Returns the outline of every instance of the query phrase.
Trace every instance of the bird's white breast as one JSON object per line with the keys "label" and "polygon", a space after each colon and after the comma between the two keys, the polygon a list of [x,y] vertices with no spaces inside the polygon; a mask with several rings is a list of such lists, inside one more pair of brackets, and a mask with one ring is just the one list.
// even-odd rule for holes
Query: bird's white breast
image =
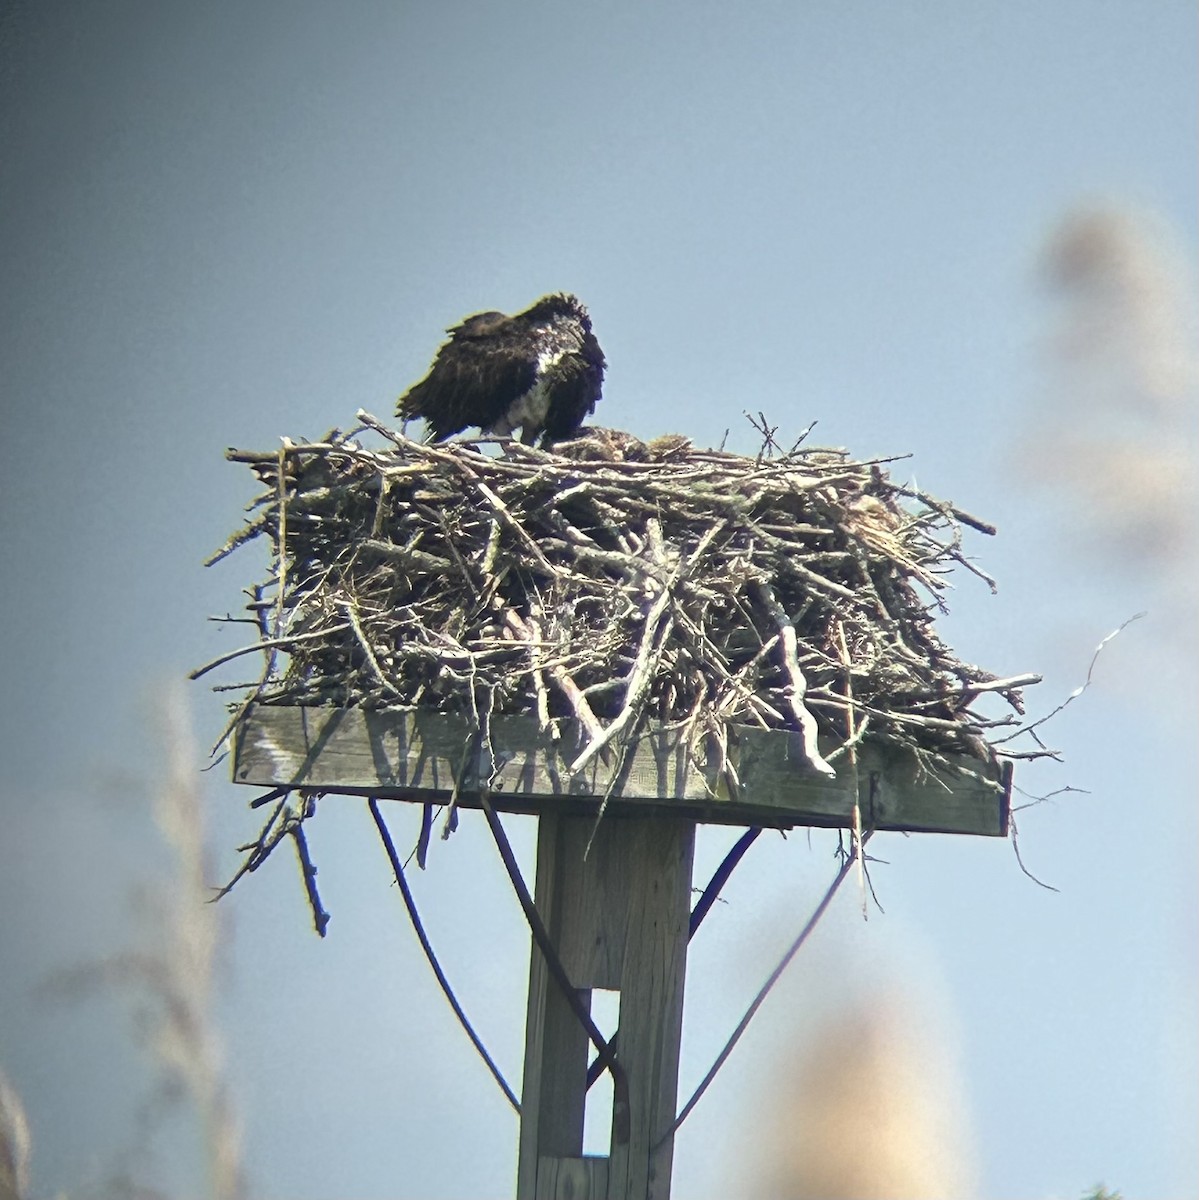
{"label": "bird's white breast", "polygon": [[511,405],[507,413],[494,424],[493,431],[501,436],[509,436],[515,428],[542,427],[549,409],[550,399],[550,388],[547,378],[540,367],[533,387]]}
{"label": "bird's white breast", "polygon": [[551,401],[553,369],[564,356],[581,348],[582,342],[576,323],[558,319],[542,330],[541,343],[537,354],[535,379],[532,387],[512,404],[506,414],[493,424],[492,431],[501,436],[510,436],[514,429],[540,428],[544,426]]}

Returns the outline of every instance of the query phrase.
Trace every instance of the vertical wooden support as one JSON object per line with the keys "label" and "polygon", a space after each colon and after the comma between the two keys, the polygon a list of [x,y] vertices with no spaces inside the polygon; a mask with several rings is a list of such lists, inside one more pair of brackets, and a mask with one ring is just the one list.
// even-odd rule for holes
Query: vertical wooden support
{"label": "vertical wooden support", "polygon": [[675,1117],[695,823],[674,817],[604,817],[586,860],[582,856],[595,822],[592,817],[541,815],[539,823],[535,900],[567,973],[585,999],[591,988],[620,990],[618,1058],[627,1073],[630,1097],[630,1136],[624,1143],[614,1135],[608,1158],[581,1155],[589,1041],[551,976],[536,945],[532,950],[527,1015],[517,1200],[669,1200],[673,1137],[654,1152],[653,1147]]}

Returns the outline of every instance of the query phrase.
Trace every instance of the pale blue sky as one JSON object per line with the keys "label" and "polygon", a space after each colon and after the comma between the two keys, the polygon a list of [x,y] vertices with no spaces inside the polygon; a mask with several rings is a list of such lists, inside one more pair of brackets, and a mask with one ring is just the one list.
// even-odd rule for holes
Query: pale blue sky
{"label": "pale blue sky", "polygon": [[[1020,772],[1026,787],[1091,789],[1022,820],[1025,859],[1062,894],[1036,888],[1001,841],[879,837],[876,885],[888,912],[863,926],[847,898],[760,1017],[676,1143],[675,1196],[711,1200],[730,1195],[740,1136],[763,1104],[771,1066],[823,1011],[881,977],[927,990],[959,1049],[985,1200],[1074,1196],[1099,1179],[1145,1200],[1197,1193],[1194,672],[1167,627],[1178,611],[1150,571],[1078,553],[1067,509],[1020,477],[1013,459],[1044,403],[1047,306],[1034,278],[1037,253],[1067,211],[1100,198],[1153,211],[1194,260],[1196,93],[1194,6],[1177,0],[982,4],[286,4],[10,3],[0,9],[0,235],[5,672],[0,799],[0,1060],[27,1101],[39,1191],[78,1190],[127,1134],[140,1068],[114,1004],[48,1010],[29,990],[46,971],[115,944],[131,879],[160,862],[139,807],[97,803],[153,770],[152,688],[234,644],[204,617],[232,609],[260,563],[252,552],[205,573],[199,563],[238,522],[253,481],[222,450],[320,434],[364,407],[382,416],[427,366],[444,327],[472,310],[521,308],[548,290],[575,290],[588,305],[610,365],[599,421],[649,436],[670,430],[751,449],[743,408],[864,456],[910,452],[920,485],[996,522],[1001,537],[969,544],[1002,585],[997,598],[963,578],[944,631],[965,657],[1001,672],[1045,671],[1038,707],[1049,708],[1081,681],[1095,643],[1135,610],[1152,610],[1104,652],[1094,688],[1049,728],[1068,766]],[[329,803],[311,833],[333,922],[323,944],[311,932],[292,862],[275,860],[224,903],[233,930],[223,1017],[254,1195],[292,1198],[509,1195],[514,1184],[516,1123],[442,1003],[406,927],[364,809]],[[689,1092],[832,872],[828,834],[756,847],[692,956],[682,1089]],[[469,820],[417,883],[438,948],[510,1076],[519,1075],[527,944],[483,830]],[[227,875],[253,825],[240,789],[209,775],[215,876]],[[158,1177],[186,1192],[194,1168],[181,1122]],[[221,700],[193,686],[195,723],[205,745],[224,724]]]}

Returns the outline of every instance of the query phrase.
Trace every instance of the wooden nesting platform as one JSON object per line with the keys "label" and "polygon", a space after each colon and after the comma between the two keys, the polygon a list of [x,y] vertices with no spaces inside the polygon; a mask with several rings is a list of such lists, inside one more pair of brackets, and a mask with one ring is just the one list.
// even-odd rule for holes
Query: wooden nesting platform
{"label": "wooden nesting platform", "polygon": [[[227,651],[192,675],[265,651],[267,664],[230,721],[234,781],[272,792],[295,790],[482,808],[533,934],[526,1019],[517,1200],[669,1200],[687,945],[705,910],[690,911],[696,824],[784,828],[799,826],[1007,836],[1012,768],[987,747],[993,731],[1017,724],[981,711],[995,697],[1023,715],[1022,691],[1037,675],[998,676],[957,658],[933,627],[955,565],[995,585],[962,548],[963,525],[991,535],[989,524],[888,477],[889,458],[855,462],[845,451],[780,445],[762,418],[763,450],[754,457],[694,448],[685,437],[644,444],[618,431],[594,430],[545,451],[505,441],[498,456],[472,443],[419,444],[360,411],[354,433],[229,456],[250,465],[263,487],[245,524],[211,561],[262,535],[271,548],[268,578],[247,590],[258,643]],[[591,1054],[613,1080],[612,1138],[607,1156],[581,1153]],[[538,815],[536,901],[521,878],[496,811]],[[588,1015],[593,988],[619,992],[619,1032],[606,1040]],[[243,869],[260,864],[270,823]]]}
{"label": "wooden nesting platform", "polygon": [[[837,775],[829,779],[807,766],[798,732],[735,727],[728,738],[727,761],[733,772],[720,770],[718,754],[689,755],[677,731],[651,727],[638,743],[611,795],[608,813],[675,816],[701,822],[786,828],[798,825],[850,827],[856,798],[865,829],[1007,836],[1012,768],[967,757],[946,758],[926,769],[908,752],[865,741],[858,747],[856,770],[845,753],[834,759]],[[495,715],[491,728],[495,760],[470,733],[468,720],[443,713],[265,705],[254,708],[235,731],[233,774],[235,782],[267,788],[290,787],[412,801],[447,801],[460,775],[459,805],[477,808],[479,783],[490,778],[489,797],[497,811],[578,815],[593,813],[612,782],[612,767],[597,757],[572,778],[567,768],[586,743],[569,723],[557,743],[542,732],[535,717]]]}

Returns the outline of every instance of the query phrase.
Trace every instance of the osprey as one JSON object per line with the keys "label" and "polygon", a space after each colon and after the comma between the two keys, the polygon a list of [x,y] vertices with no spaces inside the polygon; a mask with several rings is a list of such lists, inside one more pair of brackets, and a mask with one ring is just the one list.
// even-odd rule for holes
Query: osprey
{"label": "osprey", "polygon": [[512,316],[493,311],[473,315],[447,330],[451,337],[439,350],[427,376],[401,396],[396,411],[402,419],[424,418],[435,441],[444,439],[471,426],[506,437],[520,427],[522,443],[531,444],[541,435],[543,445],[572,437],[599,400],[606,363],[586,309],[574,295],[559,293],[541,298],[526,311]]}

